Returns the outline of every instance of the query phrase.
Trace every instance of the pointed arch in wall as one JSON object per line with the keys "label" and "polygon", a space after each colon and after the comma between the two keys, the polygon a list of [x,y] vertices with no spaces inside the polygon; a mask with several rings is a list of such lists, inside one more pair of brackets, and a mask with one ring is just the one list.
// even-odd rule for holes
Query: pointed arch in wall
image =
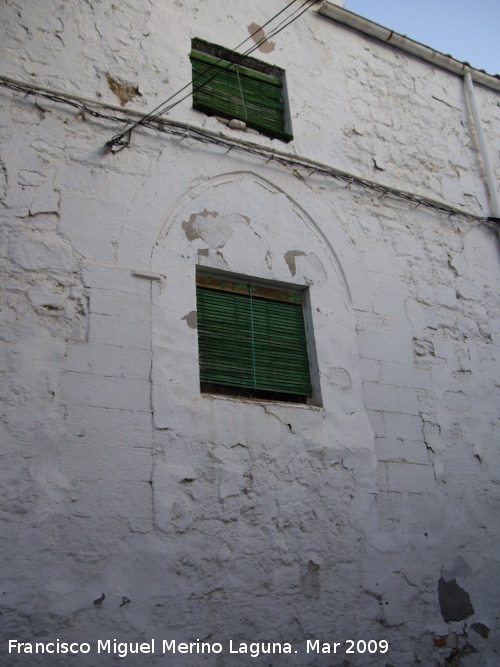
{"label": "pointed arch in wall", "polygon": [[[293,214],[293,218],[296,222],[300,222],[314,234],[318,237],[319,241],[329,253],[333,266],[338,275],[347,302],[352,303],[351,294],[346,275],[333,245],[313,216],[306,210],[290,195],[277,185],[269,180],[251,171],[239,171],[220,174],[208,179],[201,179],[174,202],[169,211],[156,239],[156,245],[160,244],[174,226],[179,217],[185,217],[185,211],[191,207],[191,203],[196,200],[204,200],[211,191],[220,188],[224,191],[244,181],[251,182],[263,189],[266,195],[261,198],[263,211],[272,211],[276,196],[284,199]],[[151,270],[155,270],[154,265]]]}
{"label": "pointed arch in wall", "polygon": [[345,274],[331,243],[312,216],[284,191],[261,176],[246,171],[219,175],[196,183],[172,206],[158,235],[151,260],[151,271],[165,276],[164,284],[153,284],[153,351],[152,390],[154,421],[157,428],[171,430],[187,441],[198,442],[256,438],[270,447],[276,446],[275,422],[269,421],[270,405],[254,400],[231,399],[201,394],[200,389],[196,319],[196,268],[255,278],[272,284],[291,285],[307,289],[312,332],[317,358],[317,381],[321,388],[322,405],[272,404],[272,415],[302,422],[315,432],[313,447],[328,448],[338,446],[352,451],[365,447],[373,438],[363,403],[355,329],[355,319]]}

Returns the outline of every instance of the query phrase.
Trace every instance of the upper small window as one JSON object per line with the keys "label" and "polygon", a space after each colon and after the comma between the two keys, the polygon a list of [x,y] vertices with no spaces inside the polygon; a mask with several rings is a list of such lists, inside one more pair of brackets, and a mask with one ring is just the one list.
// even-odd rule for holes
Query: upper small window
{"label": "upper small window", "polygon": [[302,403],[308,403],[312,397],[309,357],[304,317],[303,292],[275,287],[242,279],[236,280],[205,275],[197,275],[197,320],[201,390],[205,392]]}
{"label": "upper small window", "polygon": [[255,129],[268,136],[286,141],[292,140],[291,124],[287,108],[285,74],[284,70],[255,59],[195,38],[192,42],[192,49],[190,55],[193,77],[193,107],[210,115],[218,115],[225,118],[243,120],[247,126]]}

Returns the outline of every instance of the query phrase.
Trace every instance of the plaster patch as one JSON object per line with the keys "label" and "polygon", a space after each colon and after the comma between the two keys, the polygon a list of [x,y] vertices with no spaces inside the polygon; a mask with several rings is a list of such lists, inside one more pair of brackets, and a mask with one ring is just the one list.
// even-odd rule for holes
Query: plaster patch
{"label": "plaster patch", "polygon": [[289,251],[285,253],[284,257],[292,276],[296,276],[296,257],[301,256],[305,256],[306,252],[294,250],[296,251]]}
{"label": "plaster patch", "polygon": [[438,584],[438,591],[440,607],[442,616],[445,622],[456,621],[460,621],[465,619],[474,614],[474,609],[471,602],[469,594],[462,588],[458,584],[455,579],[447,581],[440,577]]}
{"label": "plaster patch", "polygon": [[302,592],[306,597],[313,598],[318,598],[320,593],[320,584],[319,579],[320,565],[311,560],[309,560],[307,564],[307,570],[305,574],[300,577],[300,587]]}
{"label": "plaster patch", "polygon": [[211,212],[204,209],[201,213],[197,214],[191,214],[188,221],[182,221],[182,227],[189,241],[193,241],[200,238],[203,238],[197,228],[196,223],[199,216],[205,218],[209,216],[214,217],[214,218],[218,216],[218,212]]}
{"label": "plaster patch", "polygon": [[121,106],[125,106],[133,97],[142,96],[137,85],[120,81],[114,78],[107,72],[106,77],[111,92],[120,100]]}
{"label": "plaster patch", "polygon": [[12,261],[19,267],[27,271],[71,271],[74,267],[74,259],[71,247],[55,233],[50,233],[41,238],[25,235],[20,235],[12,238],[10,256]]}
{"label": "plaster patch", "polygon": [[204,250],[203,254],[207,257],[210,249],[216,250],[222,249],[232,236],[238,225],[249,225],[249,221],[248,217],[238,214],[229,214],[225,216],[221,216],[216,212],[211,212],[206,210],[197,214],[191,214],[188,220],[182,222],[182,227],[189,241],[193,241],[200,239],[206,243],[210,248]]}
{"label": "plaster patch", "polygon": [[185,315],[182,319],[186,321],[187,325],[192,329],[197,329],[197,315],[196,311],[191,311],[191,312]]}
{"label": "plaster patch", "polygon": [[288,251],[284,256],[287,265],[292,276],[296,277],[298,270],[296,259],[298,257],[304,256],[305,258],[300,264],[300,276],[305,284],[309,284],[309,285],[323,281],[327,278],[327,273],[321,261],[316,253],[306,253],[302,251]]}
{"label": "plaster patch", "polygon": [[56,313],[62,311],[66,305],[67,295],[60,292],[54,292],[48,287],[38,284],[31,288],[28,292],[28,298],[30,302],[36,309],[40,309],[44,313]]}
{"label": "plaster patch", "polygon": [[328,376],[334,384],[342,388],[349,388],[352,384],[351,376],[347,370],[342,368],[333,368],[328,371]]}
{"label": "plaster patch", "polygon": [[266,37],[265,32],[257,23],[252,23],[248,25],[248,30],[252,38],[256,44],[259,44],[258,49],[265,53],[271,53],[275,47],[275,43],[268,41]]}
{"label": "plaster patch", "polygon": [[482,623],[474,623],[471,625],[471,629],[473,630],[485,639],[487,639],[489,635],[490,631],[489,627]]}
{"label": "plaster patch", "polygon": [[462,556],[455,556],[451,562],[445,564],[442,569],[442,576],[446,581],[450,581],[454,579],[467,577],[471,576],[472,572],[471,568]]}

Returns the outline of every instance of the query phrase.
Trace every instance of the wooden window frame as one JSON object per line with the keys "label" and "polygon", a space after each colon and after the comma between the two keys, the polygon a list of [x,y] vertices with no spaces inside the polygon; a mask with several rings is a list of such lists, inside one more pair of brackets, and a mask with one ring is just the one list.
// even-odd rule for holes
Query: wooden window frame
{"label": "wooden window frame", "polygon": [[217,394],[242,398],[311,404],[315,404],[311,368],[310,339],[304,311],[306,288],[291,288],[267,284],[255,279],[197,273],[196,285],[197,289],[198,337],[200,373],[200,388],[202,393]]}
{"label": "wooden window frame", "polygon": [[220,116],[229,120],[236,119],[267,136],[287,142],[293,139],[287,96],[286,79],[284,70],[248,56],[243,56],[233,51],[207,42],[198,38],[193,38],[190,55],[193,77],[193,108],[210,115]]}

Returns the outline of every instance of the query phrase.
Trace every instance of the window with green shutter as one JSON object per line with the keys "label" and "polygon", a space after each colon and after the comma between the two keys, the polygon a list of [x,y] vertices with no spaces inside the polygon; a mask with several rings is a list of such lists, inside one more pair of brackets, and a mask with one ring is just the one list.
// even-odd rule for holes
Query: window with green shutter
{"label": "window with green shutter", "polygon": [[312,397],[312,391],[302,292],[267,286],[263,284],[203,275],[197,275],[197,321],[201,390],[206,392],[302,403],[307,403]]}
{"label": "window with green shutter", "polygon": [[255,129],[268,136],[289,142],[293,138],[287,105],[285,75],[284,70],[247,56],[243,56],[227,49],[206,42],[197,38],[192,40],[192,47],[190,58],[192,65],[193,107],[210,115],[216,115],[229,119],[237,119],[245,122],[247,126]]}

